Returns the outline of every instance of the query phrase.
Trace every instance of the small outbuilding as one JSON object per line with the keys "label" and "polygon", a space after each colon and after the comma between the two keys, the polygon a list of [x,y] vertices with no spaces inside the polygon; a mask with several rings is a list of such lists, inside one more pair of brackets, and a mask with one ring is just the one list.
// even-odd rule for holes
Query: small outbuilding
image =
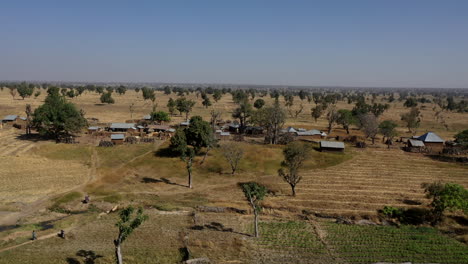
{"label": "small outbuilding", "polygon": [[16,122],[18,118],[18,115],[9,115],[5,116],[2,120],[2,123],[7,124],[12,124]]}
{"label": "small outbuilding", "polygon": [[132,132],[136,130],[135,125],[135,123],[112,123],[110,127],[110,130],[113,132],[128,132],[128,131]]}
{"label": "small outbuilding", "polygon": [[413,152],[424,152],[426,149],[426,147],[423,141],[415,139],[408,139],[407,144],[406,151]]}
{"label": "small outbuilding", "polygon": [[98,126],[91,126],[86,130],[88,130],[88,134],[93,134],[101,130],[102,129]]}
{"label": "small outbuilding", "polygon": [[325,152],[344,152],[345,146],[344,142],[330,141],[320,141],[320,151]]}
{"label": "small outbuilding", "polygon": [[125,139],[125,134],[111,134],[111,140],[114,144],[119,145],[119,144],[123,144],[123,143]]}
{"label": "small outbuilding", "polygon": [[311,129],[313,130],[303,131],[297,131],[295,134],[298,138],[303,139],[320,139],[326,136],[326,133],[323,132],[315,129]]}

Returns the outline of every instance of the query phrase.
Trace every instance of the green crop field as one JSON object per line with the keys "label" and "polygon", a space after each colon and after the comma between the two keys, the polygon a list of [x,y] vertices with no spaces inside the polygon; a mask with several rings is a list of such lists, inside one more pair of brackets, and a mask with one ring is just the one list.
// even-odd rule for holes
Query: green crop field
{"label": "green crop field", "polygon": [[325,225],[328,233],[327,241],[339,255],[349,263],[397,262],[428,263],[451,263],[455,264],[468,263],[468,246],[441,234],[436,229],[424,227],[403,226],[399,228],[387,226],[368,226],[346,225],[330,223]]}

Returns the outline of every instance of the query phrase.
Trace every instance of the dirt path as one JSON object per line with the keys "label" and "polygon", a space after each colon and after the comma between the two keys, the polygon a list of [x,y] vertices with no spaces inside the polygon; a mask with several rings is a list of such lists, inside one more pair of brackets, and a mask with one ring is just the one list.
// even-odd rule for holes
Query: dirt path
{"label": "dirt path", "polygon": [[[15,245],[0,249],[0,253],[7,251],[23,246],[36,242],[32,240],[29,240],[29,241],[19,244]],[[59,236],[58,235],[58,230],[57,232],[53,232],[53,233],[37,237],[37,240],[43,240],[55,237]],[[65,234],[69,233],[73,228],[66,228],[68,229],[63,229],[65,232]]]}

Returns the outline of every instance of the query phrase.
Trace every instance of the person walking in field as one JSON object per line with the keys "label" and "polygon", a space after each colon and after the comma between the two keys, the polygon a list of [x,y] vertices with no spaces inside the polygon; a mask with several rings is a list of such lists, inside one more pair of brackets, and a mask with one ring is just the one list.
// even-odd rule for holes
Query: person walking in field
{"label": "person walking in field", "polygon": [[37,240],[36,232],[34,229],[32,232],[32,239],[30,240],[34,240],[32,241]]}

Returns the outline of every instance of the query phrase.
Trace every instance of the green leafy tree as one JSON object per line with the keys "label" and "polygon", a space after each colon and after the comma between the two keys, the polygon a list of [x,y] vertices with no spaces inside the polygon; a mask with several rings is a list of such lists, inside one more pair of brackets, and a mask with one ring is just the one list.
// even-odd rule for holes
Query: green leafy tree
{"label": "green leafy tree", "polygon": [[464,146],[468,146],[468,129],[459,133],[454,136],[455,138],[455,142],[456,142]]}
{"label": "green leafy tree", "polygon": [[418,104],[416,99],[412,97],[409,98],[408,97],[404,103],[404,106],[409,108],[416,107]]}
{"label": "green leafy tree", "polygon": [[211,146],[212,142],[213,135],[213,131],[210,126],[209,122],[205,121],[199,116],[195,116],[190,119],[190,124],[185,130],[186,140],[187,144],[193,147],[195,154],[199,154],[202,148],[207,148]]}
{"label": "green leafy tree", "polygon": [[115,102],[113,98],[112,97],[112,92],[106,92],[108,93],[103,93],[100,98],[101,103],[114,104]]}
{"label": "green leafy tree", "polygon": [[159,123],[168,122],[171,120],[169,114],[166,112],[162,111],[159,111],[151,113],[151,119]]}
{"label": "green leafy tree", "polygon": [[386,138],[388,140],[386,140],[388,147],[389,149],[394,136],[395,137],[397,135],[396,128],[398,125],[394,122],[389,120],[385,120],[379,124],[379,131],[384,137],[384,142]]}
{"label": "green leafy tree", "polygon": [[44,104],[39,107],[34,111],[32,124],[38,129],[38,131],[42,134],[51,136],[57,139],[62,135],[68,135],[73,132],[78,132],[88,124],[84,117],[84,113],[78,110],[75,105],[67,101],[64,97],[59,94],[59,89],[55,87],[50,87],[48,91],[48,95],[45,100]]}
{"label": "green leafy tree", "polygon": [[445,183],[437,182],[429,184],[422,184],[427,197],[433,200],[430,205],[432,208],[433,223],[436,223],[440,221],[442,217],[444,212],[447,210],[451,211],[460,210],[467,214],[468,212],[468,190],[462,186],[458,184],[452,183]]}
{"label": "green leafy tree", "polygon": [[419,127],[421,120],[420,112],[418,108],[414,107],[409,112],[401,115],[401,120],[405,122],[407,128],[410,133],[416,133],[416,129]]}
{"label": "green leafy tree", "polygon": [[265,141],[269,144],[277,144],[280,136],[281,130],[286,120],[286,113],[277,100],[273,105],[274,106],[265,107],[254,112],[252,118],[253,123],[257,124],[258,126],[262,127],[266,130],[266,134]]}
{"label": "green leafy tree", "polygon": [[208,96],[205,96],[202,102],[202,105],[206,107],[204,108],[207,108],[212,105],[211,101]]}
{"label": "green leafy tree", "polygon": [[337,123],[343,126],[343,127],[346,131],[348,135],[349,133],[349,126],[355,123],[355,118],[350,110],[342,109],[341,109],[337,111],[339,116],[338,115]]}
{"label": "green leafy tree", "polygon": [[323,105],[315,105],[317,106],[311,109],[311,114],[315,121],[316,123],[317,121],[317,119],[320,118],[324,111],[324,109]]}
{"label": "green leafy tree", "polygon": [[254,213],[254,227],[255,237],[259,236],[258,222],[259,212],[260,214],[262,208],[260,204],[261,201],[263,200],[267,193],[267,188],[255,182],[247,182],[249,183],[245,183],[241,184],[241,187],[246,198],[252,208],[252,209]]}
{"label": "green leafy tree", "polygon": [[76,95],[75,90],[71,89],[67,91],[66,96],[70,98],[73,98],[77,96],[77,93]]}
{"label": "green leafy tree", "polygon": [[35,99],[40,96],[41,92],[42,91],[36,91],[34,94]]}
{"label": "green leafy tree", "polygon": [[218,102],[222,97],[222,91],[218,89],[216,89],[213,94],[213,99],[216,101],[214,102]]}
{"label": "green leafy tree", "polygon": [[103,94],[104,92],[104,87],[100,86],[96,87],[96,92],[99,94]]}
{"label": "green leafy tree", "polygon": [[179,114],[185,113],[185,118],[188,120],[189,115],[193,108],[196,102],[189,100],[184,97],[180,97],[182,98],[179,98],[175,101],[177,110],[181,113]]}
{"label": "green leafy tree", "polygon": [[193,188],[192,181],[192,171],[193,161],[195,157],[195,152],[193,148],[187,144],[186,129],[181,128],[177,129],[175,135],[171,139],[171,144],[170,146],[171,150],[178,154],[180,158],[186,165],[188,176],[188,188]]}
{"label": "green leafy tree", "polygon": [[144,101],[145,100],[150,100],[154,102],[156,97],[155,98],[155,93],[153,89],[151,88],[145,87],[141,89]]}
{"label": "green leafy tree", "polygon": [[261,99],[257,99],[254,103],[254,107],[257,109],[261,109],[265,104],[265,101],[264,100],[260,98]]}
{"label": "green leafy tree", "polygon": [[175,100],[174,100],[171,98],[169,98],[167,105],[168,110],[170,114],[170,115],[174,115],[175,109],[176,111],[176,105],[177,107]]}
{"label": "green leafy tree", "polygon": [[27,97],[29,97],[33,94],[34,90],[34,86],[32,86],[32,87],[25,83],[21,83],[17,88],[17,91],[20,96],[23,100]]}
{"label": "green leafy tree", "polygon": [[281,164],[282,168],[278,169],[278,173],[281,178],[291,186],[292,194],[294,196],[296,196],[295,186],[301,181],[302,177],[299,172],[304,162],[309,156],[310,152],[310,148],[306,144],[297,141],[293,141],[287,145],[283,151],[284,160]]}
{"label": "green leafy tree", "polygon": [[121,85],[118,87],[117,86],[116,92],[120,95],[122,95],[126,93],[127,89],[125,86]]}
{"label": "green leafy tree", "polygon": [[244,101],[240,103],[239,107],[234,110],[231,117],[239,119],[240,125],[240,133],[243,133],[247,124],[248,120],[251,116],[253,112],[252,105],[247,101],[249,100],[244,100]]}
{"label": "green leafy tree", "polygon": [[135,209],[131,206],[130,206],[120,211],[119,216],[119,221],[115,224],[118,228],[119,232],[117,237],[114,241],[116,262],[118,264],[123,264],[123,260],[122,256],[121,247],[122,243],[132,234],[134,230],[138,228],[142,223],[148,219],[148,216],[143,213],[143,209],[139,208],[134,216]]}

